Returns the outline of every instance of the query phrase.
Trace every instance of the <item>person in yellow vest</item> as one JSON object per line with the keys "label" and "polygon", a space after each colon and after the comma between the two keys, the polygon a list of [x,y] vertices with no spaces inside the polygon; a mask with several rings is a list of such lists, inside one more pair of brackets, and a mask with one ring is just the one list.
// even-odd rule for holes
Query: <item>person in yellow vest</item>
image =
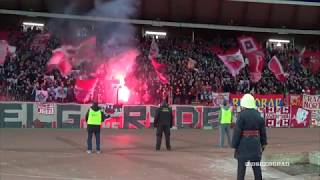
{"label": "person in yellow vest", "polygon": [[226,134],[229,146],[230,148],[231,146],[230,132],[230,128],[232,121],[232,110],[229,106],[229,103],[226,99],[223,103],[223,105],[220,110],[219,114],[220,132],[220,147],[223,148],[224,146],[224,140],[225,134]]}
{"label": "person in yellow vest", "polygon": [[90,154],[92,153],[92,138],[93,134],[95,135],[96,143],[96,153],[98,153],[98,155],[101,151],[100,146],[100,134],[101,124],[104,120],[104,119],[108,118],[101,110],[97,102],[94,102],[88,111],[86,115],[87,129],[88,134],[87,141],[87,153]]}

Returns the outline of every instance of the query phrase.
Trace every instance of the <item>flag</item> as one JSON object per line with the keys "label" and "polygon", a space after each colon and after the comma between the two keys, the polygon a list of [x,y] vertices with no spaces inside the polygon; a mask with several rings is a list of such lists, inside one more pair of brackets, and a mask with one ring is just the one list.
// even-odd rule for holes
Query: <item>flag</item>
{"label": "flag", "polygon": [[156,59],[158,57],[159,53],[159,49],[157,43],[156,44],[155,39],[153,39],[151,44],[149,52],[149,56],[148,56],[150,60]]}
{"label": "flag", "polygon": [[261,79],[261,76],[264,65],[264,57],[263,53],[255,52],[254,52],[246,55],[248,59],[248,66],[250,79],[251,81],[256,83],[257,82]]}
{"label": "flag", "polygon": [[305,68],[309,68],[310,70],[313,74],[317,74],[320,70],[320,51],[312,51],[303,49],[303,51],[301,51],[302,60],[300,62]]}
{"label": "flag", "polygon": [[82,61],[80,60],[86,60],[94,58],[96,54],[95,52],[96,44],[96,36],[93,36],[80,43],[80,45],[76,48],[77,52],[77,61],[80,62]]}
{"label": "flag", "polygon": [[229,54],[222,55],[218,55],[218,56],[223,62],[228,69],[232,75],[234,77],[239,74],[240,70],[244,67],[245,67],[245,65],[243,57],[239,49],[237,52]]}
{"label": "flag", "polygon": [[281,82],[285,82],[286,78],[286,74],[284,73],[283,68],[279,60],[276,56],[273,56],[271,60],[269,61],[268,66],[269,70],[275,75],[276,79],[280,81]]}
{"label": "flag", "polygon": [[159,79],[163,84],[167,84],[169,83],[168,79],[165,74],[165,73],[167,66],[163,64],[159,63],[154,59],[152,59],[151,62]]}
{"label": "flag", "polygon": [[36,90],[36,94],[35,99],[36,102],[46,102],[46,101],[48,97],[48,92],[44,90]]}
{"label": "flag", "polygon": [[0,40],[6,40],[7,42],[8,38],[8,32],[4,31],[0,31]]}
{"label": "flag", "polygon": [[261,51],[262,48],[260,46],[257,42],[253,37],[249,37],[243,36],[244,37],[239,37],[238,40],[239,43],[242,51],[244,54],[252,53],[257,51]]}
{"label": "flag", "polygon": [[44,34],[40,34],[36,35],[31,44],[31,49],[34,50],[38,50],[42,52],[44,51],[48,42],[50,38],[50,34],[48,33]]}
{"label": "flag", "polygon": [[78,102],[83,103],[89,102],[90,100],[93,96],[94,91],[97,84],[98,80],[96,77],[95,79],[91,79],[83,80],[77,79],[75,85],[75,96]]}
{"label": "flag", "polygon": [[64,50],[60,49],[57,49],[53,51],[53,54],[49,61],[47,65],[49,71],[50,71],[55,68],[59,70],[62,75],[66,76],[71,72],[72,68],[71,63],[70,65],[69,59],[66,54]]}
{"label": "flag", "polygon": [[214,45],[214,46],[211,47],[211,51],[215,54],[223,54],[224,52],[224,50],[219,46]]}
{"label": "flag", "polygon": [[0,64],[3,64],[6,58],[8,50],[8,45],[7,41],[4,40],[0,40]]}
{"label": "flag", "polygon": [[166,68],[167,66],[163,64],[157,62],[156,58],[158,57],[159,53],[159,49],[157,44],[154,39],[153,39],[151,44],[149,52],[149,56],[148,57],[150,61],[151,59],[151,63],[154,68],[157,75],[160,81],[165,84],[169,83],[168,79],[165,74]]}

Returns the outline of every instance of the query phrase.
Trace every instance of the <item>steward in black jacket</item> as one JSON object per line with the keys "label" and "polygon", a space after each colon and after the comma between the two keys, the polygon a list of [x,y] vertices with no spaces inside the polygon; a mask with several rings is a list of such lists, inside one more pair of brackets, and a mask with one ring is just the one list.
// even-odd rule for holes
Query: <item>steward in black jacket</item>
{"label": "steward in black jacket", "polygon": [[237,180],[244,180],[246,169],[246,163],[250,161],[254,172],[255,180],[261,180],[262,176],[260,164],[262,153],[264,149],[267,144],[267,138],[264,118],[261,117],[260,113],[256,109],[255,101],[253,96],[249,94],[245,94],[242,98],[240,103],[243,108],[246,108],[240,114],[236,122],[236,127],[234,131],[232,142],[232,147],[235,148],[235,157],[238,161]]}
{"label": "steward in black jacket", "polygon": [[158,128],[157,129],[156,134],[157,138],[156,145],[156,149],[157,151],[160,150],[161,145],[162,135],[164,132],[166,141],[166,146],[167,150],[171,151],[170,138],[170,128],[172,128],[173,124],[173,119],[172,110],[170,106],[164,101],[160,107],[160,108],[157,109],[154,122],[154,127]]}

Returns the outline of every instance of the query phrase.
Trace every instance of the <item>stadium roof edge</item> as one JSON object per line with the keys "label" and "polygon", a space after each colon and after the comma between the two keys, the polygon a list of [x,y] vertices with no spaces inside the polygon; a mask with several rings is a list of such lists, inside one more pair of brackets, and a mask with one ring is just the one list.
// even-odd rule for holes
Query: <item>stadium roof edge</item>
{"label": "stadium roof edge", "polygon": [[205,24],[194,23],[174,22],[164,21],[142,20],[134,19],[112,18],[108,17],[90,16],[63,14],[52,13],[38,12],[25,11],[15,10],[0,9],[0,14],[18,15],[34,17],[56,18],[61,19],[85,20],[90,21],[111,22],[128,23],[140,25],[165,26],[173,27],[196,28],[205,29],[228,30],[238,31],[261,32],[271,33],[288,34],[303,34],[316,35],[320,35],[320,30],[304,30],[300,29],[270,28],[251,27],[245,26],[233,26],[227,25]]}
{"label": "stadium roof edge", "polygon": [[283,4],[292,5],[309,6],[320,6],[320,1],[316,1],[300,0],[232,0],[230,1],[245,2],[258,3],[275,4]]}

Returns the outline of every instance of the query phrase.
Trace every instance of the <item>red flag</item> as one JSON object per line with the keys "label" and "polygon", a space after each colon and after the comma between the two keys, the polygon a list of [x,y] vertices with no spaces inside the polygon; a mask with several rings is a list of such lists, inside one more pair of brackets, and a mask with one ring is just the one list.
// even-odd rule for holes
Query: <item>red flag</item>
{"label": "red flag", "polygon": [[248,62],[249,62],[248,67],[249,65],[250,80],[253,82],[258,82],[261,78],[262,71],[264,66],[264,56],[262,52],[253,52],[255,53],[251,53],[247,54]]}
{"label": "red flag", "polygon": [[243,36],[244,37],[240,37],[239,36],[238,41],[242,50],[244,54],[252,53],[257,51],[261,51],[262,48],[261,47],[253,37],[249,37]]}
{"label": "red flag", "polygon": [[96,40],[96,37],[94,36],[84,41],[78,46],[77,51],[77,55],[78,59],[85,58],[90,59],[94,57],[95,57]]}
{"label": "red flag", "polygon": [[57,68],[60,72],[61,74],[65,76],[69,74],[71,72],[72,68],[72,67],[66,54],[63,50],[59,49],[57,49],[53,51],[53,54],[49,61],[47,65],[49,71],[53,69],[53,68]]}
{"label": "red flag", "polygon": [[78,102],[83,103],[85,103],[89,101],[93,96],[94,90],[96,86],[98,79],[96,78],[94,79],[82,80],[78,79],[76,80],[75,89],[75,96]]}
{"label": "red flag", "polygon": [[150,60],[156,59],[159,54],[159,49],[157,44],[154,39],[153,39],[151,44],[149,52],[149,56],[148,56]]}
{"label": "red flag", "polygon": [[281,64],[276,56],[273,56],[271,60],[269,61],[268,66],[268,67],[272,73],[276,76],[277,80],[279,80],[281,82],[285,82],[286,78],[286,76],[284,72]]}
{"label": "red flag", "polygon": [[302,62],[301,62],[304,67],[309,68],[312,73],[315,74],[319,72],[320,70],[320,51],[312,51],[304,50],[306,51],[302,51]]}
{"label": "red flag", "polygon": [[3,40],[0,40],[0,64],[3,64],[6,58],[8,51],[8,45],[7,41]]}
{"label": "red flag", "polygon": [[240,70],[244,67],[245,67],[245,65],[243,57],[239,49],[237,52],[229,54],[222,55],[218,55],[218,56],[223,62],[228,69],[232,75],[234,77],[239,74]]}
{"label": "red flag", "polygon": [[44,51],[46,47],[46,45],[48,42],[50,38],[50,34],[48,33],[44,34],[40,34],[36,35],[31,45],[31,49],[36,50]]}
{"label": "red flag", "polygon": [[0,40],[6,40],[7,42],[8,38],[8,32],[4,31],[0,31]]}
{"label": "red flag", "polygon": [[156,72],[159,79],[162,83],[167,84],[169,83],[168,79],[165,74],[165,71],[167,66],[163,64],[157,62],[156,60],[152,59],[151,62]]}
{"label": "red flag", "polygon": [[217,45],[213,46],[212,45],[211,49],[214,54],[223,54],[224,53],[223,49],[219,46],[215,46]]}

